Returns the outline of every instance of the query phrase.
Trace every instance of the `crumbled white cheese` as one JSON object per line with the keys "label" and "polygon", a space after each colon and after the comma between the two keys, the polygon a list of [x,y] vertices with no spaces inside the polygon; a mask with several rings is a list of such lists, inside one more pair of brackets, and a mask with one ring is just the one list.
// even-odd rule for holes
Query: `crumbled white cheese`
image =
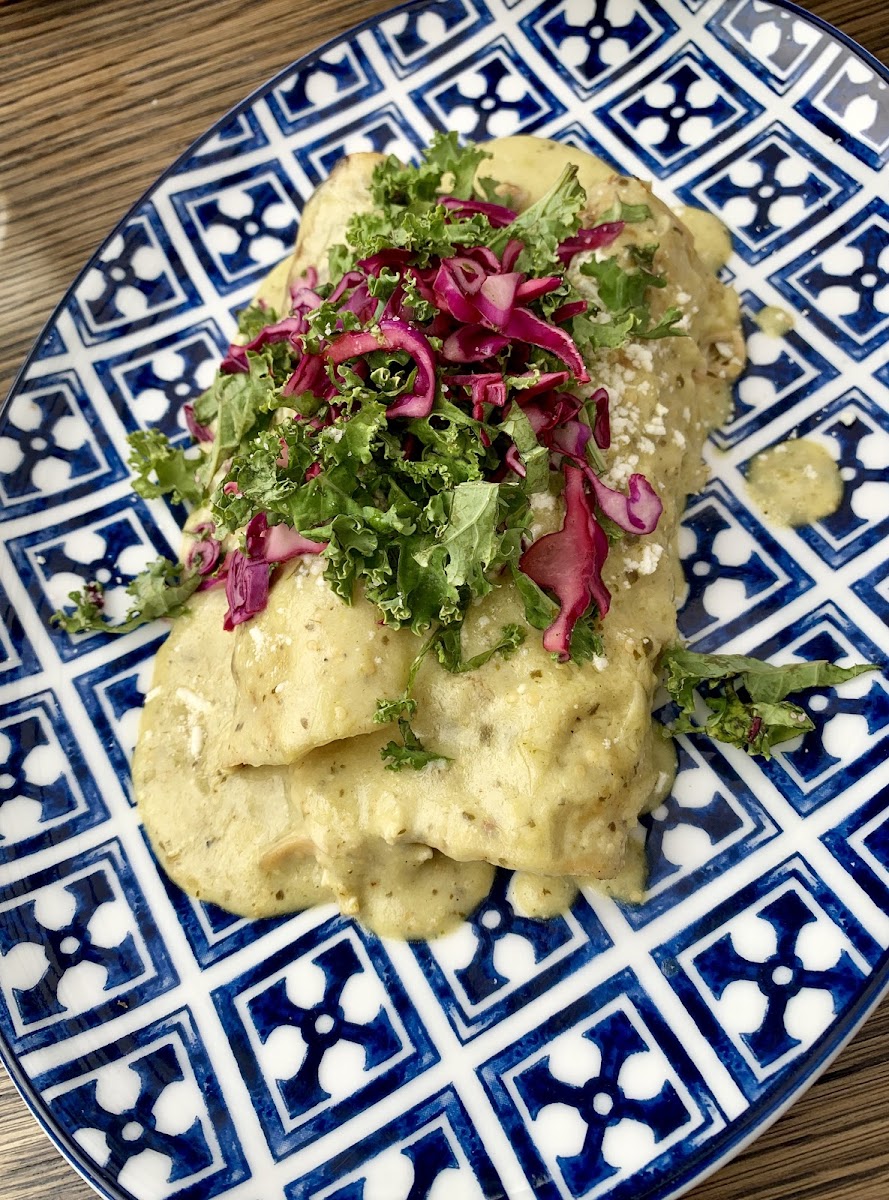
{"label": "crumbled white cheese", "polygon": [[626,346],[625,351],[627,357],[632,364],[640,370],[647,372],[653,371],[653,355],[651,347],[644,346],[636,342],[631,342]]}
{"label": "crumbled white cheese", "polygon": [[654,573],[663,554],[663,546],[657,543],[649,542],[643,545],[640,556],[636,563],[635,568],[639,575],[649,575]]}
{"label": "crumbled white cheese", "polygon": [[193,723],[190,728],[189,746],[191,755],[193,760],[197,760],[199,757],[203,748],[204,740],[204,732],[202,726],[197,723]]}
{"label": "crumbled white cheese", "polygon": [[177,699],[193,714],[207,714],[212,712],[212,704],[204,698],[186,687],[178,687],[175,694]]}

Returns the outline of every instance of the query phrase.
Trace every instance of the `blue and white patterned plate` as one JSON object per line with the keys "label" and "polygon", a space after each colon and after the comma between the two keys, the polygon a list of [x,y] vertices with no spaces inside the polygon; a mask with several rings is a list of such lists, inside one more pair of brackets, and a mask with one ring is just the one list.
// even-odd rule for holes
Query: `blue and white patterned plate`
{"label": "blue and white patterned plate", "polygon": [[[269,266],[289,250],[305,198],[343,152],[370,148],[410,155],[440,126],[477,138],[531,131],[591,149],[671,197],[718,213],[736,236],[730,273],[745,302],[750,359],[732,422],[716,438],[713,480],[691,507],[684,534],[689,593],[681,622],[695,647],[795,658],[886,660],[889,575],[883,541],[889,525],[889,249],[887,72],[872,59],[791,5],[737,0],[444,0],[397,10],[308,56],[250,97],[178,160],[100,249],[53,317],[14,387],[0,426],[0,1049],[19,1086],[56,1143],[105,1197],[357,1200],[674,1197],[739,1148],[815,1076],[889,985],[889,685],[884,674],[867,675],[810,701],[818,729],[761,765],[733,751],[686,741],[674,794],[651,818],[652,892],[640,909],[584,896],[565,917],[537,924],[512,912],[505,881],[459,933],[432,945],[382,942],[326,908],[254,925],[185,898],[157,870],[133,807],[126,768],[160,630],[72,639],[47,621],[81,577],[105,579],[112,594],[175,538],[175,515],[128,490],[125,434],[150,424],[184,438],[180,407],[207,386],[240,307]],[[818,439],[839,460],[846,494],[837,514],[799,531],[767,528],[745,498],[744,473],[753,453],[796,432]],[[793,331],[776,338],[757,329],[756,312],[777,303],[795,314]]]}

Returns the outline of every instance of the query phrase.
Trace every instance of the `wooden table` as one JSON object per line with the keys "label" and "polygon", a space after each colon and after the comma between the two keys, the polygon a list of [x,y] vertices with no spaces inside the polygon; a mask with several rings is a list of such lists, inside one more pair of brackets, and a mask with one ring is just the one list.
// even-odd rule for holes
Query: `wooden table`
{"label": "wooden table", "polygon": [[[53,308],[94,248],[169,162],[233,104],[289,62],[357,22],[390,8],[390,0],[127,0],[0,0],[0,377],[0,396],[4,396],[17,368]],[[747,1151],[692,1192],[697,1200],[882,1200],[889,1195],[889,1002],[884,1002],[819,1083]],[[54,1150],[0,1070],[0,1200],[86,1200],[94,1192]],[[886,0],[807,0],[806,8],[850,34],[884,62],[889,62],[889,23]]]}

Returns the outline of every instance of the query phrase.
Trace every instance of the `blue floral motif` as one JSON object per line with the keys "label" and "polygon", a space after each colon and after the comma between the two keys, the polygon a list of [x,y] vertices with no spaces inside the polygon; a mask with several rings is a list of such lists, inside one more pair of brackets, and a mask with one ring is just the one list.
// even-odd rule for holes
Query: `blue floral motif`
{"label": "blue floral motif", "polygon": [[347,940],[341,940],[321,950],[312,961],[322,971],[326,981],[323,996],[317,1004],[307,1007],[289,1001],[286,979],[279,979],[247,1004],[247,1012],[261,1042],[266,1043],[274,1031],[286,1023],[298,1029],[305,1046],[305,1054],[294,1074],[278,1080],[278,1086],[290,1117],[300,1117],[313,1108],[330,1100],[331,1096],[320,1080],[321,1063],[328,1051],[339,1042],[346,1041],[362,1048],[366,1070],[371,1071],[395,1057],[402,1045],[387,1013],[382,1009],[370,1020],[357,1022],[349,1019],[342,1003],[342,993],[349,981],[364,969],[353,944]]}
{"label": "blue floral motif", "polygon": [[365,1200],[370,1194],[385,1194],[388,1200],[424,1200],[447,1189],[447,1195],[459,1195],[462,1200],[482,1200],[506,1195],[482,1141],[456,1091],[449,1086],[352,1146],[305,1177],[294,1181],[285,1189],[287,1200]]}
{"label": "blue floral motif", "polygon": [[751,961],[737,951],[730,934],[725,934],[694,959],[696,968],[717,999],[721,999],[727,987],[739,980],[748,980],[754,983],[766,999],[766,1010],[760,1026],[753,1033],[742,1033],[741,1037],[761,1066],[769,1067],[802,1044],[801,1039],[793,1035],[786,1027],[787,1010],[791,1001],[805,988],[829,991],[838,1010],[847,1003],[858,989],[863,973],[846,951],[842,952],[836,964],[828,970],[808,969],[795,950],[803,928],[816,920],[815,914],[796,891],[787,891],[757,911],[757,917],[771,924],[776,934],[776,951],[763,961]]}
{"label": "blue floral motif", "polygon": [[207,319],[146,344],[137,351],[132,350],[96,361],[95,368],[127,429],[155,427],[172,440],[184,439],[187,435],[183,412],[184,404],[194,401],[212,382],[219,360],[230,342],[213,319]]}
{"label": "blue floral motif", "polygon": [[742,376],[734,386],[734,407],[730,420],[711,435],[715,443],[722,449],[728,449],[765,425],[779,413],[802,401],[839,375],[836,365],[820,354],[793,328],[779,337],[761,330],[758,319],[765,303],[748,290],[742,294],[742,326],[747,353],[747,363]]}
{"label": "blue floral motif", "polygon": [[[641,822],[647,830],[646,849],[649,871],[646,899],[643,905],[622,905],[623,916],[634,929],[641,928],[694,893],[710,879],[726,871],[776,836],[778,828],[750,787],[707,738],[679,737],[675,742],[678,758],[677,776],[671,794]],[[668,725],[675,715],[670,707],[658,713],[658,719]]]}
{"label": "blue floral motif", "polygon": [[277,162],[259,164],[208,185],[197,185],[172,194],[171,200],[184,230],[218,293],[226,295],[258,279],[290,251],[296,232],[296,198],[293,184]]}
{"label": "blue floral motif", "polygon": [[[748,262],[757,262],[829,215],[832,210],[860,190],[859,184],[812,148],[801,144],[780,121],[775,123],[679,190],[684,201],[714,210],[733,231],[735,246]],[[788,203],[792,204],[796,216],[787,218]]]}
{"label": "blue floral motif", "polygon": [[70,605],[68,594],[81,589],[88,581],[96,580],[105,586],[106,607],[110,614],[119,605],[121,615],[130,606],[125,587],[141,569],[160,555],[171,557],[171,548],[144,502],[135,495],[107,503],[99,510],[11,539],[7,546],[41,624],[52,639],[57,653],[65,662],[76,658],[102,644],[106,636],[98,632],[80,635],[70,635],[51,622],[52,615],[59,609]]}
{"label": "blue floral motif", "polygon": [[[297,938],[292,945],[213,994],[244,1077],[251,1080],[255,1103],[273,1154],[280,1159],[361,1111],[426,1068],[438,1057],[381,947],[336,918]],[[351,1077],[333,1076],[325,1064],[332,1052],[338,1061],[351,1050],[356,1071]],[[356,1011],[353,1006],[361,982],[364,998]]]}
{"label": "blue floral motif", "polygon": [[500,871],[494,887],[480,906],[469,916],[468,921],[476,941],[476,950],[469,964],[456,970],[455,975],[471,1004],[477,1004],[488,999],[509,981],[498,969],[495,960],[495,950],[505,937],[517,936],[526,940],[537,963],[549,956],[570,940],[572,931],[565,921],[559,918],[544,922],[519,916],[507,899],[508,873]]}
{"label": "blue floral motif", "polygon": [[[725,1120],[678,1041],[654,1011],[638,981],[627,971],[601,984],[591,995],[573,1004],[482,1065],[478,1071],[525,1171],[542,1200],[606,1193],[618,1200],[638,1195],[632,1176],[641,1169],[649,1181],[669,1173],[672,1147],[684,1144],[687,1148],[720,1127]],[[630,1171],[623,1165],[619,1145],[610,1135],[625,1120],[640,1127],[639,1156]],[[638,1089],[631,1081],[644,1062],[645,1089]]]}
{"label": "blue floral motif", "polygon": [[[832,689],[817,689],[807,693],[803,705],[815,727],[797,741],[785,743],[763,767],[773,783],[798,812],[807,813],[829,801],[886,759],[889,742],[889,686],[883,673],[876,671]],[[766,659],[780,653],[782,659],[825,660],[833,662],[880,662],[879,650],[857,632],[835,606],[828,602],[794,623],[793,627],[753,651]]]}
{"label": "blue floral motif", "polygon": [[[861,984],[880,948],[842,903],[824,887],[813,893],[813,871],[800,857],[793,857],[738,893],[654,953],[663,970],[749,1098],[757,1097],[776,1075],[791,1068],[803,1052],[811,1051],[830,1022],[822,1007],[810,1009],[810,1016],[823,1015],[803,1026],[791,1020],[790,1011],[801,995],[813,991],[827,995],[834,1017],[841,1017],[860,991]],[[752,985],[759,995],[758,1003],[748,1000],[744,1011],[751,1016],[735,1029],[720,1006],[729,1004],[733,985]]]}
{"label": "blue floral motif", "polygon": [[586,99],[654,53],[677,28],[675,23],[659,5],[617,0],[593,0],[593,4],[577,4],[567,0],[556,5],[544,4],[522,19],[521,25],[525,33],[556,71],[565,78],[580,97]]}
{"label": "blue floral motif", "polygon": [[123,328],[134,331],[197,306],[198,298],[196,290],[183,267],[174,243],[169,237],[153,205],[147,202],[138,215],[132,216],[104,246],[72,293],[68,306],[83,344],[92,345],[114,338]]}
{"label": "blue floral motif", "polygon": [[682,559],[688,586],[687,596],[679,615],[680,630],[701,652],[715,649],[735,632],[748,628],[767,614],[778,611],[791,600],[813,586],[813,582],[764,527],[752,517],[720,480],[714,479],[697,500],[693,500],[684,518]]}
{"label": "blue floral motif", "polygon": [[582,898],[570,911],[543,921],[527,918],[516,913],[510,895],[511,873],[500,869],[489,894],[467,919],[457,938],[438,944],[415,943],[412,948],[458,1037],[466,1042],[519,1009],[555,981],[608,947],[610,941],[597,917]]}
{"label": "blue floral motif", "polygon": [[869,166],[879,168],[889,161],[889,85],[874,72],[867,68],[856,58],[846,58],[827,80],[819,78],[805,97],[796,104],[796,110],[830,138],[839,142]]}
{"label": "blue floral motif", "polygon": [[580,1197],[618,1172],[604,1157],[603,1144],[608,1128],[626,1119],[650,1128],[656,1142],[660,1142],[688,1122],[688,1109],[668,1078],[657,1092],[644,1100],[628,1097],[619,1084],[621,1069],[633,1055],[648,1052],[649,1046],[625,1012],[617,1011],[583,1031],[583,1036],[593,1042],[601,1054],[600,1072],[579,1085],[566,1082],[552,1073],[549,1057],[542,1057],[516,1076],[516,1086],[532,1120],[536,1120],[545,1107],[555,1104],[574,1109],[587,1128],[582,1146],[575,1155],[556,1155],[559,1169],[571,1194]]}
{"label": "blue floral motif", "polygon": [[109,815],[57,697],[50,691],[5,703],[0,710],[0,863],[44,847],[104,820]]}
{"label": "blue floral motif", "polygon": [[336,163],[346,154],[367,151],[385,154],[395,154],[403,159],[416,159],[425,140],[421,132],[411,129],[403,114],[393,105],[383,105],[370,115],[338,127],[334,134],[328,134],[318,141],[307,142],[296,151],[296,158],[310,180],[316,184],[328,176]]}
{"label": "blue floral motif", "polygon": [[177,1183],[192,1174],[205,1171],[213,1162],[213,1155],[200,1121],[196,1118],[184,1132],[174,1135],[158,1130],[155,1111],[158,1097],[154,1086],[157,1079],[162,1078],[169,1087],[186,1079],[174,1047],[166,1043],[152,1053],[134,1060],[128,1067],[140,1078],[140,1092],[134,1104],[120,1113],[112,1113],[98,1102],[97,1080],[89,1080],[65,1093],[65,1107],[74,1109],[82,1128],[100,1129],[109,1151],[105,1169],[112,1178],[119,1179],[122,1170],[133,1157],[146,1151],[151,1151],[171,1157],[173,1164],[169,1178],[171,1183]]}
{"label": "blue floral motif", "polygon": [[[149,1180],[156,1200],[209,1200],[244,1181],[250,1175],[231,1117],[191,1014],[184,1009],[98,1050],[91,1051],[40,1078],[53,1118],[77,1135],[92,1170],[100,1169],[103,1177],[128,1195],[142,1195]],[[151,1168],[157,1158],[168,1163],[161,1178]],[[175,1104],[176,1118],[171,1129],[170,1112]]]}
{"label": "blue floral motif", "polygon": [[658,176],[669,174],[685,163],[696,158],[738,130],[742,124],[763,112],[762,106],[749,95],[739,92],[730,78],[715,63],[704,59],[696,45],[689,44],[675,54],[664,64],[618,96],[597,108],[596,116]]}
{"label": "blue floral motif", "polygon": [[[850,561],[883,539],[889,531],[889,482],[880,448],[889,446],[889,421],[884,410],[857,387],[840,396],[797,425],[797,436],[813,438],[830,447],[842,480],[843,494],[836,511],[812,523],[798,527],[797,534],[834,570]],[[741,464],[745,473],[749,464]]]}
{"label": "blue floral motif", "polygon": [[413,100],[434,127],[456,130],[468,140],[483,140],[490,137],[533,132],[543,121],[561,116],[566,108],[555,95],[529,79],[521,62],[510,47],[499,39],[461,63],[459,67],[411,94]]}
{"label": "blue floral motif", "polygon": [[3,465],[0,469],[0,521],[42,510],[50,497],[59,500],[76,498],[125,477],[127,471],[93,407],[77,374],[73,370],[29,380],[11,399],[6,411],[1,442],[4,443]]}
{"label": "blue floral motif", "polygon": [[303,68],[274,87],[267,97],[268,106],[281,130],[287,134],[306,128],[322,119],[375,95],[381,90],[382,85],[361,45],[357,43],[334,48],[314,57]]}
{"label": "blue floral motif", "polygon": [[708,23],[708,29],[744,62],[746,66],[776,93],[783,95],[811,64],[824,45],[824,35],[812,25],[790,10],[772,4],[764,5],[755,0],[727,0]]}
{"label": "blue floral motif", "polygon": [[374,34],[388,61],[399,77],[406,77],[450,48],[465,41],[491,22],[491,14],[485,6],[478,7],[469,0],[439,0],[421,7],[398,11],[375,27]]}
{"label": "blue floral motif", "polygon": [[[0,1024],[19,1051],[32,1049],[102,1023],[118,1011],[143,1003],[174,985],[178,980],[163,948],[148,942],[143,898],[119,843],[111,842],[0,891],[0,959],[4,967],[0,984]],[[72,1008],[64,989],[75,971],[83,980],[85,966],[92,982],[80,984],[77,1002]],[[42,956],[39,970],[35,970],[34,955]],[[23,948],[36,948],[24,955]]]}
{"label": "blue floral motif", "polygon": [[889,330],[889,316],[883,298],[889,288],[889,268],[884,263],[889,227],[889,204],[878,198],[846,221],[838,232],[831,232],[769,278],[775,287],[795,305],[806,310],[813,324],[855,360],[863,359],[879,346]]}

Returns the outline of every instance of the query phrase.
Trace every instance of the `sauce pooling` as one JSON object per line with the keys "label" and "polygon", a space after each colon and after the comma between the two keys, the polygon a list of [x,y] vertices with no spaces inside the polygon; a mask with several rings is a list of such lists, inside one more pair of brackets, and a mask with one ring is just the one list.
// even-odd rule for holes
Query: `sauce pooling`
{"label": "sauce pooling", "polygon": [[794,438],[771,447],[752,458],[748,479],[748,491],[766,517],[778,524],[789,526],[798,526],[820,520],[836,511],[842,501],[843,483],[837,464],[823,445],[811,439]]}

